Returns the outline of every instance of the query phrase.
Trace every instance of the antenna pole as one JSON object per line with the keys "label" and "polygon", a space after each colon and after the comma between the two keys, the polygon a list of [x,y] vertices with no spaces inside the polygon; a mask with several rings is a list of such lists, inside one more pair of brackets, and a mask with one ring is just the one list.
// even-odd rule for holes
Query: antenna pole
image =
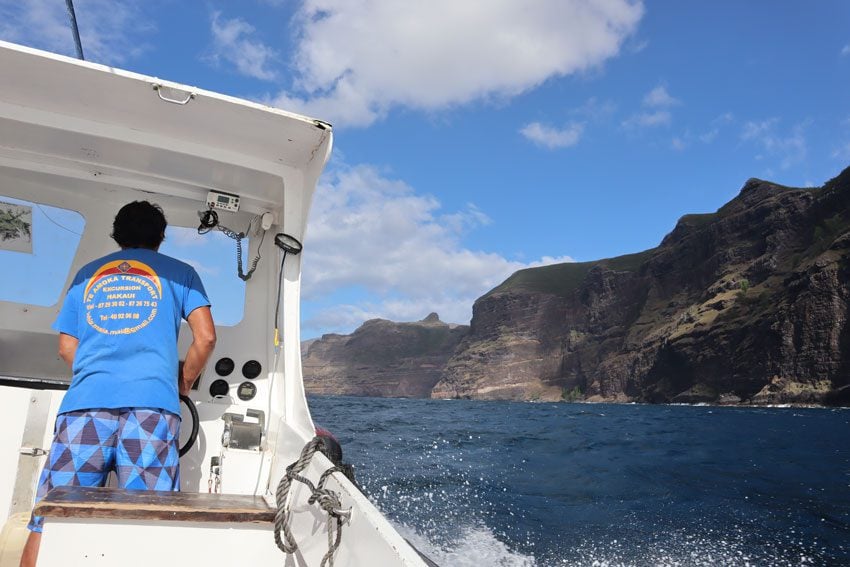
{"label": "antenna pole", "polygon": [[69,18],[74,38],[78,60],[84,60],[83,50],[73,4],[73,0],[66,0],[66,5]]}

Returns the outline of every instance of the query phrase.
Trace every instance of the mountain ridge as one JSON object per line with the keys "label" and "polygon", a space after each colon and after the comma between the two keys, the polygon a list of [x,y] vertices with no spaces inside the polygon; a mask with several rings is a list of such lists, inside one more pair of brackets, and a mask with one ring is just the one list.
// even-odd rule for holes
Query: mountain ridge
{"label": "mountain ridge", "polygon": [[[711,403],[847,403],[850,386],[850,326],[847,321],[850,283],[850,167],[820,188],[792,188],[754,178],[745,182],[738,195],[713,213],[683,215],[657,247],[641,252],[589,262],[560,264],[519,270],[474,303],[472,322],[457,342],[442,345],[451,350],[427,395],[439,398],[513,399]],[[433,366],[424,385],[435,377]],[[426,396],[424,386],[415,395]],[[310,374],[305,371],[309,392]]]}

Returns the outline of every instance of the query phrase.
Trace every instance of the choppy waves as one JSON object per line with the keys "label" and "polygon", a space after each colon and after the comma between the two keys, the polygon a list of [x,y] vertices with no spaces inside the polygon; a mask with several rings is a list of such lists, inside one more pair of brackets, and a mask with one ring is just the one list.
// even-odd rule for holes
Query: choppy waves
{"label": "choppy waves", "polygon": [[332,429],[344,444],[346,459],[356,465],[358,480],[371,499],[415,546],[442,567],[489,566],[521,567],[540,566],[798,566],[850,564],[850,447],[846,442],[850,413],[830,410],[710,408],[645,406],[584,406],[561,404],[525,404],[341,398],[318,398],[310,400],[317,422]]}

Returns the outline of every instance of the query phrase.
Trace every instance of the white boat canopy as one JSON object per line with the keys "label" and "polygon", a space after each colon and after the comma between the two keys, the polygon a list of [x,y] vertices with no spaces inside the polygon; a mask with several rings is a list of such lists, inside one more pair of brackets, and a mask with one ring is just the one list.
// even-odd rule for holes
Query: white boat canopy
{"label": "white boat canopy", "polygon": [[5,81],[0,102],[0,164],[15,166],[17,161],[41,164],[30,169],[51,172],[61,170],[64,176],[128,186],[155,193],[180,194],[203,201],[210,188],[241,195],[243,208],[257,211],[281,208],[288,177],[300,171],[320,171],[330,151],[330,125],[271,107],[99,65],[55,55],[0,41],[0,69],[5,77],[15,77],[15,81]]}
{"label": "white boat canopy", "polygon": [[[86,216],[86,232],[68,279],[83,262],[109,252],[114,245],[107,237],[116,208],[129,200],[150,199],[167,207],[169,223],[185,227],[198,226],[198,211],[204,208],[211,190],[239,197],[239,216],[232,221],[241,226],[243,219],[268,212],[275,228],[302,241],[312,193],[331,150],[332,136],[330,124],[264,105],[104,66],[0,41],[0,71],[7,78],[0,89],[0,195],[79,211]],[[55,334],[49,329],[57,309],[0,302],[0,362],[0,375],[57,379],[65,372],[55,353]],[[300,264],[293,262],[286,278],[298,281]],[[271,285],[274,273],[269,269],[266,285]],[[32,356],[20,357],[22,348]]]}

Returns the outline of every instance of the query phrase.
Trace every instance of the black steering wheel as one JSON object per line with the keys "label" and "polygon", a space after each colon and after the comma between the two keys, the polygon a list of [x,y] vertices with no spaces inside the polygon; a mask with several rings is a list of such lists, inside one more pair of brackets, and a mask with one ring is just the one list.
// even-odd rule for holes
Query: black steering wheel
{"label": "black steering wheel", "polygon": [[188,408],[192,423],[192,429],[189,437],[184,446],[179,448],[179,456],[182,457],[191,449],[197,439],[199,431],[199,416],[196,408],[191,399],[185,395],[180,395],[180,401],[184,403]]}

